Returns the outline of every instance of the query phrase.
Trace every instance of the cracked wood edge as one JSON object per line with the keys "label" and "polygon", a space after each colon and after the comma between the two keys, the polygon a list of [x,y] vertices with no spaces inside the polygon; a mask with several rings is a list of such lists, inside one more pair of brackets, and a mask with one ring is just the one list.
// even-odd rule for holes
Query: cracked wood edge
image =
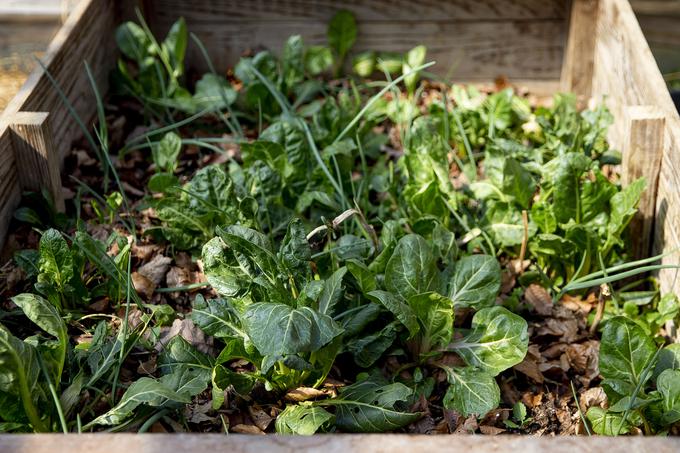
{"label": "cracked wood edge", "polygon": [[622,153],[622,182],[625,186],[642,177],[646,179],[647,187],[641,196],[637,213],[631,221],[629,229],[633,256],[636,260],[649,257],[651,252],[654,222],[656,211],[656,199],[660,169],[664,149],[665,117],[659,109],[653,106],[627,106],[624,111],[624,119],[628,136],[624,142]]}
{"label": "cracked wood edge", "polygon": [[573,0],[569,22],[569,28],[567,44],[565,51],[560,80],[562,91],[575,93],[587,99],[591,96],[592,89],[596,35],[594,31],[597,25],[599,5],[599,0]]}
{"label": "cracked wood edge", "polygon": [[50,114],[46,112],[18,112],[12,116],[10,126],[13,150],[18,182],[22,190],[31,191],[41,191],[45,188],[51,195],[55,207],[60,213],[65,210],[60,177],[60,160],[52,141],[52,130],[50,124]]}
{"label": "cracked wood edge", "polygon": [[[680,244],[680,119],[658,68],[630,5],[627,0],[599,0],[597,19],[592,95],[597,101],[606,103],[614,117],[614,123],[610,129],[608,138],[613,148],[623,149],[628,136],[624,111],[631,106],[642,105],[654,106],[666,119],[663,141],[663,151],[656,195],[656,210],[653,237],[653,254],[675,251],[662,258],[661,264],[680,264],[680,255],[677,251]],[[680,287],[676,282],[679,273],[674,269],[662,269],[658,275],[661,291],[680,293]]]}

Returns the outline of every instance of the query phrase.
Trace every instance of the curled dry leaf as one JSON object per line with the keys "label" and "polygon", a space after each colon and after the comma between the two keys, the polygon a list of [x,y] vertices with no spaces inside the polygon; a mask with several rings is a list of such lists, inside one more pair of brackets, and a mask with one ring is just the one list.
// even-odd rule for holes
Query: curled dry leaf
{"label": "curled dry leaf", "polygon": [[133,257],[137,258],[143,261],[148,261],[152,256],[157,254],[161,249],[161,247],[155,244],[145,244],[139,245],[136,243],[134,243],[131,248]]}
{"label": "curled dry leaf", "polygon": [[456,429],[453,434],[472,434],[476,432],[479,428],[476,415],[472,415],[463,421]]}
{"label": "curled dry leaf", "polygon": [[307,387],[300,387],[290,391],[285,395],[285,399],[291,401],[300,402],[325,396],[327,395],[324,392],[315,388]]}
{"label": "curled dry leaf", "polygon": [[212,422],[216,418],[207,414],[212,410],[212,402],[208,401],[204,403],[200,403],[194,402],[186,406],[185,411],[185,416],[187,420],[191,423],[197,424],[204,422]]}
{"label": "curled dry leaf", "polygon": [[185,268],[174,266],[169,269],[166,275],[166,283],[168,287],[180,287],[188,285],[194,282],[192,272]]}
{"label": "curled dry leaf", "polygon": [[150,300],[155,290],[157,285],[152,281],[145,275],[139,272],[131,272],[131,278],[133,286],[136,292],[141,295],[145,297],[146,300]]}
{"label": "curled dry leaf", "polygon": [[263,435],[265,434],[261,429],[254,425],[238,424],[230,428],[230,432],[244,434],[256,434]]}
{"label": "curled dry leaf", "polygon": [[539,365],[542,359],[538,345],[532,344],[528,347],[528,352],[523,361],[512,368],[522,373],[530,378],[541,385],[544,381],[544,377],[539,368]]}
{"label": "curled dry leaf", "polygon": [[150,261],[139,268],[138,272],[146,277],[153,282],[156,286],[160,285],[164,278],[172,261],[171,258],[158,254],[151,259]]}
{"label": "curled dry leaf", "polygon": [[175,319],[171,327],[163,327],[160,332],[159,339],[155,346],[156,351],[160,351],[169,343],[171,339],[178,335],[182,336],[184,339],[203,353],[211,353],[213,341],[212,337],[206,337],[205,333],[192,322],[191,319]]}
{"label": "curled dry leaf", "polygon": [[581,392],[579,398],[579,402],[580,408],[583,413],[586,413],[589,408],[596,407],[607,408],[607,397],[602,387],[592,387]]}
{"label": "curled dry leaf", "polygon": [[583,314],[583,315],[587,315],[597,303],[598,299],[595,293],[590,292],[584,301],[580,296],[572,296],[565,294],[560,301],[560,304],[572,311],[579,312]]}
{"label": "curled dry leaf", "polygon": [[480,424],[479,429],[482,434],[489,435],[498,435],[504,433],[506,430],[502,428],[490,425],[481,425]]}
{"label": "curled dry leaf", "polygon": [[144,375],[151,375],[156,372],[157,366],[157,355],[152,355],[149,359],[139,364],[137,370],[138,373]]}
{"label": "curled dry leaf", "polygon": [[599,375],[599,341],[593,340],[589,340],[582,343],[569,344],[566,350],[566,355],[573,369],[580,375],[579,378],[583,385],[587,385]]}
{"label": "curled dry leaf", "polygon": [[525,299],[529,305],[533,307],[538,314],[544,316],[549,316],[552,312],[552,299],[548,291],[538,284],[532,283],[526,289],[524,295]]}

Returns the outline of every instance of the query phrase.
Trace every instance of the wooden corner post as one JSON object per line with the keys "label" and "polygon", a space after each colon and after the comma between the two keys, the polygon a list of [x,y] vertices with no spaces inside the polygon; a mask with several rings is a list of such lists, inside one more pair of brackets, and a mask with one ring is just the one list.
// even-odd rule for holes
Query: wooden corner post
{"label": "wooden corner post", "polygon": [[654,222],[656,211],[656,199],[659,176],[664,149],[665,131],[665,117],[659,108],[651,106],[629,106],[624,109],[624,115],[626,135],[622,152],[622,184],[628,184],[641,177],[645,177],[647,181],[647,188],[643,193],[640,200],[637,213],[631,222],[630,229],[634,258],[645,258],[650,256],[654,229]]}
{"label": "wooden corner post", "polygon": [[596,34],[599,12],[599,0],[573,0],[570,14],[567,44],[565,50],[560,81],[561,90],[565,92],[572,92],[587,99],[591,97],[593,80],[596,39]]}
{"label": "wooden corner post", "polygon": [[11,133],[18,181],[22,190],[41,191],[44,187],[52,196],[56,209],[63,213],[65,208],[61,185],[59,157],[53,143],[49,116],[48,112],[17,112],[9,119],[9,126]]}

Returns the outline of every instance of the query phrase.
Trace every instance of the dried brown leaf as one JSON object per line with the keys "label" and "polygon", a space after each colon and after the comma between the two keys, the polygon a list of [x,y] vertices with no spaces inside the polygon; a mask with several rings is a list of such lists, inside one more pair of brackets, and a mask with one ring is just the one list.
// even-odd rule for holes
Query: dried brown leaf
{"label": "dried brown leaf", "polygon": [[315,388],[305,387],[300,387],[290,391],[285,395],[285,399],[291,401],[300,402],[305,401],[316,398],[326,396],[324,392]]}
{"label": "dried brown leaf", "polygon": [[526,289],[524,295],[525,299],[529,305],[533,307],[538,314],[543,316],[547,316],[551,315],[553,305],[551,296],[547,290],[538,284],[532,283]]}
{"label": "dried brown leaf", "polygon": [[150,261],[139,268],[138,272],[146,277],[158,286],[163,281],[172,260],[171,258],[158,254],[151,259]]}
{"label": "dried brown leaf", "polygon": [[237,425],[230,427],[230,432],[244,434],[254,434],[263,435],[265,434],[261,429],[254,425],[241,424],[237,424]]}
{"label": "dried brown leaf", "polygon": [[135,291],[141,295],[142,295],[148,300],[150,300],[156,288],[156,284],[152,281],[145,275],[138,272],[132,272],[131,278]]}

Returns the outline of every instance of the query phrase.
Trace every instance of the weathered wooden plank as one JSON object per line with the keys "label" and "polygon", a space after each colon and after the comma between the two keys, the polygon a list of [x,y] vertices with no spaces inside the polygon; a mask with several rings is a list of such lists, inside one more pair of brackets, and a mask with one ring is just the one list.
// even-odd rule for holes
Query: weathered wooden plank
{"label": "weathered wooden plank", "polygon": [[[111,38],[115,24],[116,10],[114,0],[83,0],[72,13],[52,41],[42,59],[43,63],[60,86],[80,117],[88,124],[96,109],[91,90],[85,71],[83,62],[87,60],[102,91],[106,89],[109,70],[115,62],[115,42]],[[12,114],[21,111],[47,111],[51,113],[55,144],[61,157],[71,145],[73,139],[80,134],[80,130],[43,70],[38,66],[31,74],[19,92],[7,107],[0,121],[0,128],[6,127]]]}
{"label": "weathered wooden plank", "polygon": [[[404,52],[417,45],[424,44],[428,50],[427,59],[438,61],[432,71],[442,74],[452,73],[455,79],[480,80],[487,81],[501,75],[513,78],[555,80],[559,78],[566,36],[566,22],[562,19],[549,19],[534,21],[492,21],[460,22],[452,19],[448,21],[414,21],[364,22],[359,24],[359,34],[355,47],[356,51],[369,50]],[[187,20],[188,26],[204,43],[217,68],[223,71],[235,64],[244,51],[266,49],[279,52],[285,39],[294,34],[301,34],[307,44],[322,44],[326,42],[326,22],[309,22],[301,20],[268,22],[245,20],[237,22],[227,22],[216,16],[210,21],[200,21]],[[204,68],[205,64],[197,51],[188,55],[188,65],[195,68]],[[157,23],[156,29],[166,31],[170,23]]]}
{"label": "weathered wooden plank", "polygon": [[238,0],[196,0],[189,2],[182,0],[146,0],[145,11],[159,23],[168,25],[182,15],[191,23],[214,23],[219,20],[223,25],[245,21],[276,22],[294,20],[303,20],[309,23],[316,22],[324,24],[340,9],[346,9],[352,11],[360,21],[451,21],[509,20],[564,19],[568,16],[568,2],[563,0],[507,0],[500,2],[493,0],[418,0],[348,0],[341,2],[333,0],[251,0],[246,3]]}
{"label": "weathered wooden plank", "polygon": [[[626,107],[632,105],[655,105],[666,118],[664,149],[656,201],[657,205],[653,247],[655,252],[668,251],[678,248],[680,228],[680,120],[661,76],[631,8],[625,0],[600,0],[594,65],[593,96],[605,100],[616,120],[608,136],[614,147],[622,147],[626,132],[624,113]],[[674,270],[663,270],[659,276],[662,291],[677,290]],[[680,254],[674,253],[663,258],[664,264],[677,264],[680,260]]]}
{"label": "weathered wooden plank", "polygon": [[672,453],[680,450],[680,439],[676,437],[621,436],[617,438],[573,436],[543,437],[521,436],[427,435],[388,434],[293,436],[264,436],[233,434],[228,436],[217,434],[136,434],[124,433],[114,434],[96,433],[64,436],[60,434],[12,435],[0,435],[0,452],[63,453],[115,453],[180,451],[226,453],[287,453],[305,451],[332,453],[360,452],[365,453],[403,451],[447,451],[485,453],[495,453],[505,451],[521,451],[525,453],[571,453],[575,451],[618,453],[627,452],[656,453]]}
{"label": "weathered wooden plank", "polygon": [[598,9],[598,0],[573,0],[570,19],[567,45],[565,52],[561,75],[562,90],[579,94],[587,98],[591,95],[592,87],[595,47],[595,35],[592,31],[596,29]]}
{"label": "weathered wooden plank", "polygon": [[654,219],[656,211],[656,199],[659,176],[664,147],[665,127],[665,117],[660,110],[652,106],[629,106],[624,110],[626,128],[628,132],[628,137],[624,142],[622,168],[622,184],[628,184],[641,177],[645,177],[648,185],[639,202],[638,211],[630,224],[630,233],[633,255],[637,260],[650,256],[653,233]]}
{"label": "weathered wooden plank", "polygon": [[[96,107],[82,61],[88,61],[99,86],[104,91],[107,85],[109,70],[115,62],[115,43],[112,38],[119,6],[114,0],[82,0],[74,10],[51,42],[42,60],[79,116],[88,124],[96,111]],[[27,80],[0,117],[0,137],[10,142],[0,142],[0,150],[5,158],[8,152],[5,148],[12,145],[7,130],[13,114],[20,111],[50,111],[53,134],[53,142],[61,159],[74,140],[82,133],[44,71],[38,66],[29,76]],[[8,173],[3,175],[1,186],[7,185],[10,189],[0,191],[0,244],[4,243],[7,227],[11,214],[19,202],[20,191],[13,159],[11,164],[1,168]]]}
{"label": "weathered wooden plank", "polygon": [[52,129],[50,125],[50,114],[46,112],[19,112],[13,115],[10,127],[16,167],[17,177],[22,190],[40,191],[44,188],[48,190],[51,195],[56,209],[62,212],[65,210],[60,175],[60,160],[52,141]]}
{"label": "weathered wooden plank", "polygon": [[7,128],[4,132],[0,132],[0,248],[1,248],[8,231],[9,224],[11,220],[12,214],[20,199],[21,192],[16,175],[16,169],[10,132]]}

